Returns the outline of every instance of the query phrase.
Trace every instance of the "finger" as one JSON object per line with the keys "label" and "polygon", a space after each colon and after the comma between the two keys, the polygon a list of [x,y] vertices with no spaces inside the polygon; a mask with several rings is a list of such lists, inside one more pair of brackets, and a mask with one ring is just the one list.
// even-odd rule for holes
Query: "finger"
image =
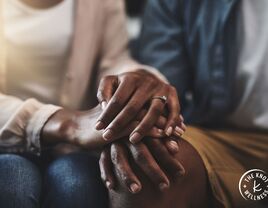
{"label": "finger", "polygon": [[103,110],[105,109],[109,101],[114,93],[116,88],[118,84],[118,81],[116,76],[107,76],[103,78],[102,78],[99,85],[97,93],[97,97],[99,102],[101,105]]}
{"label": "finger", "polygon": [[168,151],[164,145],[163,146],[162,140],[156,139],[147,139],[146,142],[147,145],[154,157],[155,157],[161,168],[165,170],[169,175],[177,177],[180,176],[184,175],[185,171],[184,167],[182,166],[180,162],[173,157]]}
{"label": "finger", "polygon": [[[117,135],[115,135],[114,140],[119,139],[124,137],[128,137],[139,124],[139,121],[133,121],[132,123],[121,132]],[[163,138],[165,135],[164,130],[160,129],[156,127],[151,128],[153,129],[148,130],[148,133],[147,131],[146,136],[148,136],[156,138]]]}
{"label": "finger", "polygon": [[108,141],[112,142],[116,140],[124,137],[128,137],[134,129],[138,126],[139,122],[140,121],[133,121],[130,124],[130,125],[123,129],[124,130],[115,134],[114,132],[113,137],[114,138]]}
{"label": "finger", "polygon": [[[123,130],[139,113],[142,109],[145,104],[149,98],[149,94],[146,94],[146,87],[145,85],[142,89],[138,89],[133,95],[129,101],[122,110],[116,117],[109,125],[106,129],[105,132],[105,139],[110,140],[114,139],[114,135],[117,134]],[[125,91],[125,86],[124,89]]]}
{"label": "finger", "polygon": [[[147,136],[155,138],[161,138],[165,137],[164,129],[163,131],[162,129],[155,127],[153,127],[149,130],[148,130],[145,136]],[[139,125],[139,121],[133,121],[129,127],[125,129],[124,130],[122,133],[115,137],[117,139],[124,137],[125,137],[129,136],[132,131]]]}
{"label": "finger", "polygon": [[142,186],[140,182],[134,173],[129,164],[129,162],[127,159],[127,154],[126,150],[122,144],[118,143],[113,143],[111,146],[111,157],[115,168],[116,168],[122,183],[123,184],[124,184],[131,193],[138,193],[142,188]]}
{"label": "finger", "polygon": [[154,99],[152,102],[150,107],[146,115],[139,125],[137,127],[132,133],[129,140],[133,143],[137,143],[138,142],[145,136],[147,131],[152,128],[162,113],[163,110],[165,105],[162,101],[158,99]]}
{"label": "finger", "polygon": [[187,128],[185,124],[184,123],[183,121],[181,124],[181,127],[185,132]]}
{"label": "finger", "polygon": [[166,126],[165,131],[167,136],[171,136],[171,135],[174,130],[176,126],[178,126],[180,120],[179,115],[180,110],[180,106],[176,89],[173,86],[172,88],[171,86],[167,104],[167,105],[169,112],[168,120]]}
{"label": "finger", "polygon": [[184,123],[184,119],[182,115],[180,115],[179,119],[180,117],[179,126],[178,124],[175,128],[175,131],[173,132],[175,136],[177,136],[181,137],[184,133],[185,132],[187,127],[186,126]]}
{"label": "finger", "polygon": [[169,138],[165,138],[163,141],[165,145],[165,146],[170,153],[170,154],[174,155],[178,153],[179,151],[179,146],[176,140]]}
{"label": "finger", "polygon": [[[160,129],[164,129],[166,125],[167,120],[165,116],[161,115],[156,122],[155,127],[159,128]],[[138,121],[141,121],[143,119],[147,112],[147,110],[142,110],[135,119]]]}
{"label": "finger", "polygon": [[177,137],[181,137],[185,132],[185,130],[180,126],[176,126],[175,128],[175,132],[174,130],[173,135]]}
{"label": "finger", "polygon": [[182,114],[180,114],[180,119],[183,123],[184,121],[184,116],[183,118]]}
{"label": "finger", "polygon": [[139,143],[134,145],[129,142],[126,142],[128,147],[135,162],[141,169],[148,178],[162,191],[166,190],[169,186],[169,180],[168,178],[158,165],[146,146],[142,143]]}
{"label": "finger", "polygon": [[115,185],[115,178],[112,166],[112,163],[110,155],[110,147],[106,147],[102,152],[99,160],[99,164],[101,175],[101,177],[104,183],[108,189],[114,189]]}
{"label": "finger", "polygon": [[[110,100],[107,106],[98,119],[98,123],[101,123],[103,128],[106,128],[108,124],[110,124],[113,120],[124,107],[135,90],[136,89],[134,84],[130,83],[132,82],[126,79],[127,80],[123,80],[119,85],[116,91]],[[108,132],[113,130],[109,129],[106,129],[106,133],[104,136],[108,141],[110,136],[109,135],[113,132]]]}

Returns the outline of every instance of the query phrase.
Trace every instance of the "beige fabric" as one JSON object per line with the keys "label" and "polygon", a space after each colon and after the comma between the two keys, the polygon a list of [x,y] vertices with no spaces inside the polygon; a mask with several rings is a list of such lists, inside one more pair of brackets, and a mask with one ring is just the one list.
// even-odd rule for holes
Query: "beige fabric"
{"label": "beige fabric", "polygon": [[258,204],[260,202],[253,202],[243,199],[239,192],[239,181],[241,176],[247,171],[251,169],[260,169],[268,172],[268,132],[259,133],[242,130],[230,130],[232,129],[214,130],[202,128],[189,127],[183,137],[187,141],[198,151],[203,161],[207,171],[209,180],[213,194],[219,205],[214,207],[237,208],[244,207],[248,208],[263,207]]}
{"label": "beige fabric", "polygon": [[5,83],[5,66],[6,62],[5,61],[6,55],[4,38],[3,23],[3,13],[1,11],[3,11],[3,7],[2,9],[3,4],[1,0],[0,2],[0,89],[4,89]]}
{"label": "beige fabric", "polygon": [[[163,76],[155,70],[149,67],[140,65],[131,59],[127,50],[128,40],[126,28],[126,20],[123,0],[77,0],[75,11],[75,29],[71,52],[67,72],[64,76],[61,93],[61,106],[77,109],[81,108],[85,99],[90,100],[88,107],[96,103],[95,91],[99,78],[105,75],[118,73],[133,70],[147,68],[165,80]],[[32,151],[32,146],[35,149],[40,149],[39,139],[39,134],[44,124],[53,113],[60,109],[60,107],[43,104],[33,99],[23,101],[13,97],[4,94],[4,86],[2,86],[0,96],[0,147],[2,150],[17,151]],[[5,81],[5,54],[3,36],[3,23],[0,18],[0,36],[1,64],[0,73],[3,85]],[[4,8],[0,8],[0,17]]]}
{"label": "beige fabric", "polygon": [[74,10],[75,0],[66,0],[48,9],[37,9],[27,5],[20,0],[4,0],[3,3],[5,41],[5,45],[8,55],[6,58],[6,93],[11,94],[24,100],[30,97],[33,97],[44,103],[59,104],[59,93],[61,85],[62,75],[66,73],[66,65],[69,59],[69,55],[73,32],[74,32]]}

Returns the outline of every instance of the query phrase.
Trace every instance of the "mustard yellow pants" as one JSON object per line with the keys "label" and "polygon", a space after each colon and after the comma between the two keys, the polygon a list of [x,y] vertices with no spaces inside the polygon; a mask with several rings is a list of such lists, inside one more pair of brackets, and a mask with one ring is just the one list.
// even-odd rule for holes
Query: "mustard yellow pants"
{"label": "mustard yellow pants", "polygon": [[207,171],[208,177],[214,197],[222,207],[246,208],[255,207],[253,208],[264,207],[267,205],[261,206],[261,204],[266,203],[262,201],[257,202],[252,200],[247,200],[242,197],[239,190],[239,181],[243,174],[249,170],[254,169],[259,169],[268,172],[268,132],[257,132],[225,129],[219,130],[214,130],[196,127],[188,127],[187,132],[181,137],[190,143],[197,151],[200,155],[203,161]]}

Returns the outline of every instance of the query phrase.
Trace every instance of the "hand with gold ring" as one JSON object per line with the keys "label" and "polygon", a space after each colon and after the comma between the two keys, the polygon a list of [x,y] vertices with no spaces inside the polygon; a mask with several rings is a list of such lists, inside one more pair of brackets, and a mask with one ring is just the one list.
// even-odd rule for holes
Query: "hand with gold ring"
{"label": "hand with gold ring", "polygon": [[180,114],[180,106],[178,96],[175,88],[149,72],[144,70],[136,70],[138,71],[124,73],[116,76],[108,76],[103,78],[100,83],[97,96],[99,101],[103,107],[103,112],[98,119],[96,126],[96,130],[104,130],[103,137],[106,140],[111,141],[115,140],[116,136],[126,128],[141,111],[143,109],[147,106],[147,111],[143,118],[130,135],[129,138],[132,143],[138,143],[155,124],[160,116],[164,114],[164,110],[167,109],[167,120],[164,129],[166,136],[171,136],[176,130],[183,130],[182,127],[183,123]]}

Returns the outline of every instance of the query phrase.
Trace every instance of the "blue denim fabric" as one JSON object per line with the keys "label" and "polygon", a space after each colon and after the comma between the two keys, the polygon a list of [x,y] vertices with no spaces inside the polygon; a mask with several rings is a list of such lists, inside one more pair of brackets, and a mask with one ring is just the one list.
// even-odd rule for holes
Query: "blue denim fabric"
{"label": "blue denim fabric", "polygon": [[0,155],[0,207],[7,208],[34,208],[38,207],[40,195],[41,195],[41,188],[42,184],[41,175],[37,167],[33,163],[26,159],[22,157],[14,155]]}
{"label": "blue denim fabric", "polygon": [[6,155],[0,155],[0,208],[35,208],[39,207],[52,208],[71,208],[75,207],[84,208],[108,208],[108,199],[107,192],[101,181],[98,165],[98,160],[94,157],[86,153],[77,153],[61,157],[48,164],[43,173],[36,163],[29,160],[21,156],[5,154]]}
{"label": "blue denim fabric", "polygon": [[236,23],[239,4],[241,0],[148,0],[143,19],[143,26],[139,42],[139,58],[142,63],[154,66],[158,69],[167,77],[171,84],[177,88],[183,109],[183,113],[187,122],[200,124],[209,123],[215,124],[220,121],[234,110],[236,105],[233,98],[234,81],[235,77],[237,60],[237,42]]}
{"label": "blue denim fabric", "polygon": [[44,207],[59,208],[59,207],[68,208],[108,208],[108,194],[105,187],[102,182],[100,177],[98,161],[96,158],[86,153],[80,153],[78,154],[72,154],[64,156],[58,159],[51,163],[47,169],[44,179]]}

